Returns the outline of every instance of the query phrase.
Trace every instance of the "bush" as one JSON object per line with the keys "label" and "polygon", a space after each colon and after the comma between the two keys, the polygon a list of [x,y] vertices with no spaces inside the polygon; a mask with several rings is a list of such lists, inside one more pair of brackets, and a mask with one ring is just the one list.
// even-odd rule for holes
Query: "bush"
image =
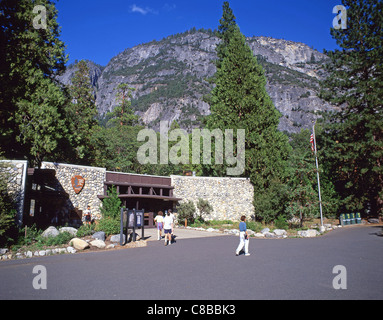
{"label": "bush", "polygon": [[186,219],[187,219],[188,224],[193,224],[195,220],[195,216],[194,216],[196,209],[194,204],[193,201],[187,201],[189,202],[184,202],[178,205],[177,208],[179,223]]}
{"label": "bush", "polygon": [[204,216],[208,216],[212,212],[213,208],[208,201],[201,198],[200,197],[197,203],[197,209],[198,209],[200,213],[199,219],[202,223],[205,219]]}
{"label": "bush", "polygon": [[77,233],[77,237],[81,238],[82,237],[86,236],[91,235],[94,233],[94,230],[96,226],[94,224],[88,225],[84,224],[78,229]]}
{"label": "bush", "polygon": [[109,235],[119,234],[120,232],[120,219],[113,218],[109,217],[105,217],[101,219],[95,229],[97,231],[104,231],[107,237]]}
{"label": "bush", "polygon": [[247,230],[248,229],[249,229],[255,232],[260,232],[263,228],[262,224],[258,222],[254,221],[246,221]]}
{"label": "bush", "polygon": [[288,229],[288,222],[287,224],[286,219],[285,217],[281,215],[282,216],[278,216],[276,220],[274,222],[275,227],[278,229]]}

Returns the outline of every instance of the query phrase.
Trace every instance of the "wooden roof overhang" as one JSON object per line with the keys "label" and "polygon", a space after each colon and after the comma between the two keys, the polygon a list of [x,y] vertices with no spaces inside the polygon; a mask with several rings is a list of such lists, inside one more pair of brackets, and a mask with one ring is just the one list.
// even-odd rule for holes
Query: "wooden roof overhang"
{"label": "wooden roof overhang", "polygon": [[99,195],[98,198],[103,199],[108,198],[107,194],[107,190],[108,186],[116,186],[118,194],[122,188],[125,192],[117,196],[122,199],[153,199],[167,201],[172,201],[176,202],[182,200],[182,198],[178,198],[173,196],[173,192],[174,186],[162,184],[142,183],[129,182],[111,181],[104,181],[104,195]]}

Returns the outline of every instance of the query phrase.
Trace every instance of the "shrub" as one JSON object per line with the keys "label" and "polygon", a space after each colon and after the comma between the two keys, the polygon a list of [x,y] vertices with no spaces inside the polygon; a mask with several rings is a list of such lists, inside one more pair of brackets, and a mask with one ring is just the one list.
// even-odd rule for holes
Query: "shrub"
{"label": "shrub", "polygon": [[288,223],[286,222],[286,218],[282,215],[278,216],[277,218],[274,222],[275,227],[278,229],[287,229],[288,227]]}
{"label": "shrub", "polygon": [[86,224],[80,227],[77,232],[77,237],[81,238],[82,237],[86,236],[91,235],[94,233],[94,230],[96,226],[94,224],[90,225],[86,225]]}
{"label": "shrub", "polygon": [[101,219],[95,229],[97,231],[104,231],[107,236],[110,235],[119,234],[120,232],[120,219],[118,219],[110,217],[105,217]]}
{"label": "shrub", "polygon": [[190,224],[194,223],[195,219],[195,216],[194,216],[196,209],[194,204],[193,201],[187,201],[189,202],[184,202],[178,205],[177,208],[179,222],[181,222],[185,219],[187,219],[188,223]]}
{"label": "shrub", "polygon": [[208,201],[201,198],[200,197],[197,203],[197,207],[200,213],[199,219],[202,223],[204,220],[204,216],[208,215],[212,212],[213,208]]}

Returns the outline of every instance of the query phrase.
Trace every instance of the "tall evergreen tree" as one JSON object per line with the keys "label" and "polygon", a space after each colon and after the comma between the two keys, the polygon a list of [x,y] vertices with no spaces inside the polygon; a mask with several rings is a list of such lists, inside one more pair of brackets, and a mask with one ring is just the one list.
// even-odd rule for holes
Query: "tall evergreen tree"
{"label": "tall evergreen tree", "polygon": [[[55,82],[55,76],[65,69],[65,63],[67,59],[64,52],[64,43],[59,39],[60,29],[56,20],[57,12],[53,1],[47,0],[32,1],[26,0],[1,0],[0,6],[0,144],[8,158],[28,158],[33,160],[38,164],[41,160],[43,155],[52,154],[56,148],[58,141],[64,133],[65,129],[63,125],[63,108],[64,98],[60,89]],[[36,5],[44,5],[46,16],[46,28],[35,28],[34,21],[37,15],[33,12]]]}
{"label": "tall evergreen tree", "polygon": [[75,159],[71,159],[77,163],[80,162],[84,164],[89,164],[91,155],[91,148],[90,137],[93,130],[97,124],[96,117],[98,113],[95,101],[95,97],[89,74],[89,68],[87,64],[83,59],[77,65],[77,71],[76,71],[69,87],[69,93],[72,100],[68,105],[66,112],[68,124],[70,131],[70,138],[72,147],[75,152]]}
{"label": "tall evergreen tree", "polygon": [[319,138],[323,146],[323,155],[327,168],[336,181],[337,189],[344,201],[344,210],[358,210],[369,209],[371,214],[382,213],[383,195],[383,88],[383,2],[379,0],[342,0],[343,5],[347,8],[347,29],[331,29],[331,34],[341,49],[327,53],[331,60],[326,68],[330,75],[323,83],[322,97],[340,107],[340,111],[327,116],[329,122],[323,134]]}
{"label": "tall evergreen tree", "polygon": [[[245,171],[243,175],[249,177],[255,188],[255,204],[262,193],[266,192],[275,181],[281,182],[285,175],[285,168],[289,150],[287,137],[277,129],[279,122],[280,114],[274,106],[265,88],[266,80],[263,69],[258,63],[250,48],[246,43],[245,38],[235,23],[234,16],[227,2],[225,2],[223,15],[220,28],[222,43],[217,49],[220,56],[214,81],[217,86],[212,90],[210,100],[211,114],[207,120],[207,127],[211,130],[218,128],[222,130],[231,129],[246,129],[245,142]],[[219,172],[215,165],[216,173],[220,174],[224,171]]]}

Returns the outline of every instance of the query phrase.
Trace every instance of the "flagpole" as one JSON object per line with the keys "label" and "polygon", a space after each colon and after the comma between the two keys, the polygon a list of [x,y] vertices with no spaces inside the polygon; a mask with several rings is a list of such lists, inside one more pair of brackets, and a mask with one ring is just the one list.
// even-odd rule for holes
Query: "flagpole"
{"label": "flagpole", "polygon": [[313,131],[315,156],[316,161],[317,175],[318,188],[319,202],[320,209],[321,225],[322,229],[324,227],[323,222],[323,214],[322,209],[321,192],[320,184],[319,167],[317,153],[316,135],[315,132],[316,119],[313,125]]}

